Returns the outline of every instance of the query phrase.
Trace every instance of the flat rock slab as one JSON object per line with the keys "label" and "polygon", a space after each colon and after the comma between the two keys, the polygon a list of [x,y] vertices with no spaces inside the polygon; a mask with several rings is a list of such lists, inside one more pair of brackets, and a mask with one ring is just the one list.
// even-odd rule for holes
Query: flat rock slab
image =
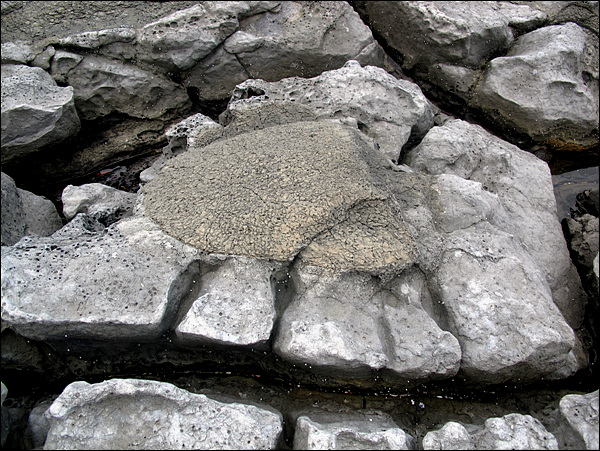
{"label": "flat rock slab", "polygon": [[193,276],[185,272],[195,254],[194,250],[165,235],[148,218],[133,218],[120,222],[105,233],[80,229],[72,223],[49,237],[29,237],[9,248],[2,248],[2,322],[27,338],[44,340],[65,338],[136,339],[156,338],[166,330],[168,321],[184,294],[183,290]]}
{"label": "flat rock slab", "polygon": [[134,379],[114,379],[96,384],[76,382],[69,384],[49,408],[46,415],[51,423],[44,449],[276,449],[282,432],[282,416],[279,412],[245,404],[219,402],[200,394],[194,394],[168,383]]}
{"label": "flat rock slab", "polygon": [[[411,265],[414,250],[411,240],[398,217],[385,212],[390,200],[376,171],[386,166],[383,160],[363,139],[358,131],[337,124],[313,122],[301,122],[271,127],[213,143],[200,149],[193,149],[169,161],[158,176],[143,187],[145,212],[157,222],[166,233],[190,245],[208,252],[278,260],[291,260],[317,237],[338,225],[350,244],[366,234],[364,230],[351,230],[340,225],[350,217],[350,211],[371,202],[380,206],[375,211],[383,215],[382,229],[389,232],[386,253],[393,253],[395,268]],[[378,268],[381,264],[367,247],[343,255],[344,261],[339,263],[344,269],[358,260],[368,268]],[[312,264],[337,264],[316,248],[310,257]]]}

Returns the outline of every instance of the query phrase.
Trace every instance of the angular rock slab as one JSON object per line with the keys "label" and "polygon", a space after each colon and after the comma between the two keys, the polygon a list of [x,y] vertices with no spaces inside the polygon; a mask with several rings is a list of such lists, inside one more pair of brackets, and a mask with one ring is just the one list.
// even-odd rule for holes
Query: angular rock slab
{"label": "angular rock slab", "polygon": [[331,450],[354,449],[401,450],[414,449],[414,439],[400,428],[389,415],[379,412],[372,412],[365,414],[340,414],[332,413],[303,416],[297,418],[293,449],[299,450],[303,449],[308,450],[327,449]]}
{"label": "angular rock slab", "polygon": [[453,120],[430,130],[420,144],[409,152],[405,160],[406,164],[419,171],[434,175],[449,174],[481,183],[488,191],[497,195],[511,225],[510,232],[517,235],[544,275],[552,290],[554,300],[571,326],[578,329],[582,321],[585,304],[580,281],[572,264],[556,212],[556,202],[550,172],[546,163],[527,152],[490,134],[481,127],[459,120]]}
{"label": "angular rock slab", "polygon": [[586,36],[583,29],[574,23],[544,27],[521,36],[506,56],[493,59],[475,91],[474,103],[494,119],[510,129],[515,129],[541,143],[554,146],[587,147],[598,143],[598,80],[588,76],[584,63],[586,48]]}
{"label": "angular rock slab", "polygon": [[77,382],[69,384],[49,408],[46,415],[51,423],[44,449],[127,449],[131,448],[150,449],[275,449],[278,445],[282,430],[282,415],[278,412],[240,403],[226,403],[215,401],[202,394],[194,394],[168,383],[133,379],[114,379],[96,384]]}
{"label": "angular rock slab", "polygon": [[597,391],[584,395],[568,395],[562,398],[559,404],[559,410],[565,432],[568,437],[575,437],[576,446],[581,446],[585,449],[598,449],[599,445],[599,401],[598,389]]}
{"label": "angular rock slab", "polygon": [[196,251],[165,235],[149,219],[140,217],[130,218],[115,224],[105,232],[93,229],[93,223],[81,215],[51,237],[25,238],[15,246],[2,251],[2,323],[26,337],[40,340],[70,338],[123,339],[140,340],[158,337],[165,331],[173,317],[178,304],[185,295],[195,276],[192,263]]}
{"label": "angular rock slab", "polygon": [[381,68],[370,66],[361,67],[357,61],[348,61],[342,68],[325,72],[318,76],[308,79],[293,77],[270,83],[260,80],[248,80],[236,87],[224,116],[225,120],[231,121],[238,112],[264,101],[293,102],[306,107],[315,113],[320,120],[327,119],[352,120],[359,129],[377,141],[380,151],[390,159],[395,160],[399,157],[402,147],[410,138],[415,139],[422,137],[433,125],[433,114],[429,103],[415,83],[397,79]]}
{"label": "angular rock slab", "polygon": [[63,212],[68,221],[80,213],[85,213],[90,217],[106,225],[109,225],[127,215],[131,215],[135,203],[137,199],[137,195],[116,189],[109,186],[98,183],[92,183],[79,186],[68,185],[63,190],[61,198],[63,205]]}
{"label": "angular rock slab", "polygon": [[48,73],[40,68],[21,65],[2,65],[1,71],[2,83],[1,95],[2,99],[2,130],[1,134],[2,162],[7,162],[15,158],[24,156],[49,145],[55,144],[77,133],[81,127],[74,101],[74,91],[72,87],[59,87]]}
{"label": "angular rock slab", "polygon": [[400,276],[384,288],[375,282],[369,274],[348,272],[338,273],[315,267],[305,266],[294,269],[291,274],[296,295],[281,317],[273,345],[273,351],[288,361],[328,374],[363,377],[377,370],[390,369],[398,379],[420,379],[450,377],[458,371],[461,355],[458,341],[450,333],[442,331],[421,306],[421,297],[426,296],[423,278],[416,272],[407,271],[406,275]]}
{"label": "angular rock slab", "polygon": [[271,335],[276,315],[275,297],[271,280],[273,274],[283,266],[275,262],[232,256],[219,264],[213,266],[199,281],[199,295],[183,319],[175,329],[175,333],[182,343],[192,344],[197,343],[211,343],[241,346],[251,346],[255,348],[266,348]]}
{"label": "angular rock slab", "polygon": [[559,449],[557,439],[547,431],[540,421],[529,415],[509,414],[499,418],[490,418],[486,420],[482,429],[474,433],[469,433],[467,429],[459,423],[453,422],[446,423],[440,430],[427,433],[422,442],[423,449],[479,449],[483,450],[502,449],[544,449],[555,450]]}
{"label": "angular rock slab", "polygon": [[[357,130],[337,124],[313,122],[300,122],[267,128],[213,143],[205,147],[192,149],[168,162],[159,175],[143,187],[145,210],[169,235],[207,252],[285,261],[291,260],[317,237],[348,218],[350,211],[367,202],[378,204],[377,211],[384,211],[392,203],[380,173],[386,162],[363,138]],[[401,268],[410,264],[414,256],[413,245],[399,218],[387,214],[385,224],[392,239],[387,245],[397,258],[391,266]],[[376,272],[380,262],[369,257],[371,250],[363,249],[348,257],[342,264],[351,266],[354,261],[361,261]],[[316,253],[311,256],[311,264],[329,264],[326,253]],[[346,236],[352,242],[354,233],[362,230],[349,230]]]}

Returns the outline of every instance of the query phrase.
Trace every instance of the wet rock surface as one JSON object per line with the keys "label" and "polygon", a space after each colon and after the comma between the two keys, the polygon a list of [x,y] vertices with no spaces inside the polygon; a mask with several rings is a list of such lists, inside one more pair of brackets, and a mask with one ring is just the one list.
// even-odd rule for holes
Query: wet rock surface
{"label": "wet rock surface", "polygon": [[[8,448],[67,449],[71,448],[346,449],[597,449],[598,212],[597,175],[557,176],[569,151],[582,167],[597,145],[598,71],[597,2],[89,2],[2,2],[2,77],[18,71],[29,84],[3,90],[2,171],[2,445]],[[54,110],[5,125],[5,106],[21,104],[19,94],[28,85],[45,98],[59,96],[72,124],[59,124]],[[5,145],[17,131],[24,137],[22,150]]]}

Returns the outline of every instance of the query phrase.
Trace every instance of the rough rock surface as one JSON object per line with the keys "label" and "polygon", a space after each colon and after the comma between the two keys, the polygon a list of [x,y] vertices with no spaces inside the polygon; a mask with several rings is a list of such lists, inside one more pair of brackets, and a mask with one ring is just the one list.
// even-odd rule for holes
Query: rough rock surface
{"label": "rough rock surface", "polygon": [[297,417],[294,439],[294,449],[303,449],[307,450],[328,449],[332,450],[345,449],[357,449],[400,450],[413,449],[413,438],[396,425],[390,416],[379,412],[369,412],[361,415],[347,415],[333,413],[304,415]]}
{"label": "rough rock surface", "polygon": [[562,398],[559,407],[564,433],[573,440],[570,442],[585,449],[597,449],[599,445],[598,414],[599,414],[598,397],[598,389],[597,391],[584,395],[568,395]]}
{"label": "rough rock surface", "polygon": [[423,439],[423,449],[555,449],[559,449],[557,440],[538,420],[529,415],[509,414],[501,418],[489,418],[482,427],[475,428],[471,426],[471,430],[475,429],[478,432],[471,432],[460,423],[452,422],[446,423],[440,430],[429,432]]}
{"label": "rough rock surface", "polygon": [[89,384],[85,382],[75,382],[67,386],[46,412],[51,426],[43,449],[126,449],[132,447],[147,449],[273,449],[277,447],[282,430],[282,418],[280,413],[247,404],[218,402],[202,394],[194,394],[167,383],[135,379],[114,379],[96,384]]}
{"label": "rough rock surface", "polygon": [[62,141],[78,132],[80,127],[80,122],[74,103],[74,91],[72,87],[58,87],[48,73],[39,68],[34,68],[22,65],[3,65],[1,74],[2,80],[2,163],[38,150],[43,147]]}
{"label": "rough rock surface", "polygon": [[404,80],[399,80],[379,68],[370,66],[362,67],[355,61],[349,61],[342,69],[327,71],[316,77],[307,79],[295,77],[271,83],[260,80],[249,80],[237,86],[223,118],[226,123],[241,112],[257,103],[266,101],[291,102],[307,107],[320,119],[337,119],[356,126],[363,132],[377,141],[380,151],[393,161],[398,159],[403,146],[410,139],[420,139],[433,125],[433,115],[430,104],[415,84]]}
{"label": "rough rock surface", "polygon": [[473,102],[495,120],[541,143],[565,146],[573,145],[588,146],[597,141],[598,117],[598,80],[586,80],[583,57],[586,47],[586,36],[582,28],[572,22],[567,24],[544,27],[521,36],[506,56],[493,59],[477,88]]}
{"label": "rough rock surface", "polygon": [[62,221],[53,203],[44,197],[38,196],[28,191],[17,188],[13,179],[2,172],[2,245],[12,245],[25,235],[49,236],[63,226]]}
{"label": "rough rock surface", "polygon": [[66,337],[143,340],[160,336],[167,328],[179,301],[194,276],[193,271],[186,271],[195,251],[160,232],[147,218],[130,218],[117,223],[106,232],[94,228],[94,222],[81,214],[74,221],[51,237],[28,237],[10,248],[2,248],[2,311],[3,327],[9,327],[26,337],[43,340]]}
{"label": "rough rock surface", "polygon": [[62,193],[61,199],[63,204],[63,212],[67,220],[72,220],[78,213],[84,213],[93,219],[107,226],[132,213],[134,205],[137,199],[137,194],[129,193],[98,183],[92,183],[79,186],[67,185]]}
{"label": "rough rock surface", "polygon": [[548,166],[536,157],[492,135],[481,127],[459,120],[452,120],[439,127],[433,128],[425,137],[422,142],[407,155],[405,162],[414,169],[432,174],[452,174],[467,180],[478,181],[487,190],[497,195],[511,225],[507,232],[516,234],[538,266],[551,288],[554,299],[571,326],[576,328],[581,325],[585,303],[579,279],[570,259],[556,214],[556,202]]}

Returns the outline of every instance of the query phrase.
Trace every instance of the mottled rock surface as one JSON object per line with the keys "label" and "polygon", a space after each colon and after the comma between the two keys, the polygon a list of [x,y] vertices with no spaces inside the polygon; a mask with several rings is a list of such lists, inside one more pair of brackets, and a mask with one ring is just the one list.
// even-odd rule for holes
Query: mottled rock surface
{"label": "mottled rock surface", "polygon": [[92,183],[79,186],[67,185],[63,191],[61,198],[63,205],[63,212],[67,220],[72,220],[78,213],[83,213],[107,226],[126,216],[131,215],[137,198],[136,194],[126,192],[98,183]]}
{"label": "mottled rock surface", "polygon": [[585,449],[597,449],[599,445],[599,432],[598,428],[599,420],[598,389],[597,391],[584,395],[568,395],[562,398],[559,405],[559,409],[564,433],[572,439],[572,443]]}
{"label": "mottled rock surface", "polygon": [[60,396],[53,402],[46,414],[50,422],[50,428],[44,449],[123,449],[131,447],[146,449],[276,449],[282,430],[282,419],[280,413],[251,405],[219,402],[201,394],[194,394],[168,383],[135,379],[113,379],[97,384],[89,384],[85,382],[75,382],[67,386]]}

